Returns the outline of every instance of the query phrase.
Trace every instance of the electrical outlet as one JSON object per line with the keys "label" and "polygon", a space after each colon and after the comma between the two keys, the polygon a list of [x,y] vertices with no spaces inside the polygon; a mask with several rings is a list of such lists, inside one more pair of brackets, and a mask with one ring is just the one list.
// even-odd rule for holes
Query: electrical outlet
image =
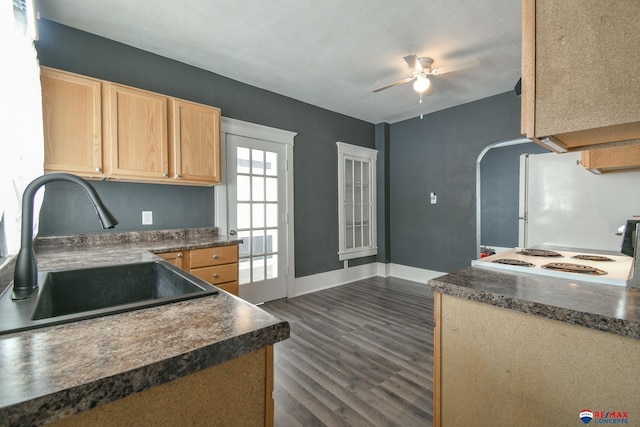
{"label": "electrical outlet", "polygon": [[151,211],[142,211],[142,225],[152,225],[153,223],[153,212]]}

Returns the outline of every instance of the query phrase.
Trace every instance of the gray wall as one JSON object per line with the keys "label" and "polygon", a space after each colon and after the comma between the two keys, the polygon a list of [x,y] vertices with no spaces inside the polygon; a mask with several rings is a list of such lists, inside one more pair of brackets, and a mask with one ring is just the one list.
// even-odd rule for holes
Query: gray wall
{"label": "gray wall", "polygon": [[528,153],[532,154],[549,152],[546,148],[531,142],[523,144],[493,148],[488,151],[481,160],[480,168],[481,178],[481,244],[489,246],[514,247],[518,245],[519,188],[520,160],[521,154]]}
{"label": "gray wall", "polygon": [[[430,114],[391,125],[390,176],[390,214],[391,262],[399,264],[445,272],[451,272],[469,265],[471,260],[477,257],[476,234],[476,162],[478,156],[484,148],[494,143],[520,137],[520,99],[511,91],[505,93]],[[437,193],[438,198],[436,206],[429,203],[429,192]]]}
{"label": "gray wall", "polygon": [[[108,208],[120,222],[113,231],[102,230],[93,206],[83,190],[73,183],[60,181],[47,184],[40,217],[39,236],[109,232],[114,232],[201,227],[211,226],[214,222],[213,203],[213,188],[208,188],[159,184],[147,184],[92,181],[92,184]],[[143,211],[153,211],[153,226],[141,226],[141,212]]]}
{"label": "gray wall", "polygon": [[[296,277],[340,269],[343,265],[338,261],[337,172],[337,157],[336,140],[373,148],[375,144],[374,125],[266,91],[175,61],[42,19],[40,23],[40,39],[37,44],[38,54],[41,64],[190,100],[220,107],[224,116],[297,132],[294,149]],[[193,194],[187,189],[121,183],[115,192],[120,199],[121,217],[134,219],[139,216],[141,207],[133,202],[152,192],[152,198],[159,208],[157,215],[164,218],[175,217],[166,227],[181,227],[183,223],[179,218],[188,215],[193,208]],[[49,195],[60,199],[57,204],[47,204],[43,209],[41,217],[49,234],[65,234],[76,227],[71,220],[66,220],[67,207],[76,203],[76,194],[60,191]],[[204,211],[201,219],[212,218],[213,205],[201,207]],[[211,189],[200,189],[204,199],[211,199]],[[373,262],[376,257],[369,257],[358,262]],[[48,217],[58,218],[52,223],[48,223]]]}

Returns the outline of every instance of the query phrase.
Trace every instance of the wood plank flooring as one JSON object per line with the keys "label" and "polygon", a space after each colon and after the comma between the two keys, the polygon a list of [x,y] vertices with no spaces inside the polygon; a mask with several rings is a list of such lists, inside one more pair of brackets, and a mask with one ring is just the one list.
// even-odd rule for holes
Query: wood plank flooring
{"label": "wood plank flooring", "polygon": [[304,426],[403,426],[432,426],[433,336],[433,293],[427,289],[426,285],[394,278],[376,277],[293,298],[262,304],[263,309],[289,322],[291,326],[291,338],[274,346],[275,381],[275,427]]}

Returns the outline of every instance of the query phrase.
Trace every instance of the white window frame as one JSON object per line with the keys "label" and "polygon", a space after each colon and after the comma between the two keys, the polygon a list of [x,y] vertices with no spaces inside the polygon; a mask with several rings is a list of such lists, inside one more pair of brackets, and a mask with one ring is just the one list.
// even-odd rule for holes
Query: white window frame
{"label": "white window frame", "polygon": [[[368,148],[337,141],[336,143],[338,148],[338,208],[339,230],[339,248],[338,255],[340,261],[362,257],[376,255],[377,253],[377,218],[376,213],[377,209],[376,194],[376,162],[378,150]],[[345,176],[346,160],[352,160],[369,163],[369,174],[368,178],[369,186],[369,245],[354,246],[347,249],[346,243],[348,226],[346,217],[347,191]]]}

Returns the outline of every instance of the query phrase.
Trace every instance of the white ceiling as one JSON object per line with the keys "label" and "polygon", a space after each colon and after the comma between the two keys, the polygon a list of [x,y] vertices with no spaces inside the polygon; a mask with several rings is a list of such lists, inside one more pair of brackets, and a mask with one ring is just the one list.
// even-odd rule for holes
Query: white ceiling
{"label": "white ceiling", "polygon": [[[520,76],[521,26],[521,0],[281,0],[266,1],[254,0],[38,0],[38,7],[41,17],[161,55],[264,89],[372,123],[392,123],[512,90]],[[409,84],[374,93],[373,89],[410,76],[411,72],[402,57],[412,54],[433,58],[436,67],[478,58],[482,62],[476,67],[433,77],[434,92],[420,104],[418,95]]]}

